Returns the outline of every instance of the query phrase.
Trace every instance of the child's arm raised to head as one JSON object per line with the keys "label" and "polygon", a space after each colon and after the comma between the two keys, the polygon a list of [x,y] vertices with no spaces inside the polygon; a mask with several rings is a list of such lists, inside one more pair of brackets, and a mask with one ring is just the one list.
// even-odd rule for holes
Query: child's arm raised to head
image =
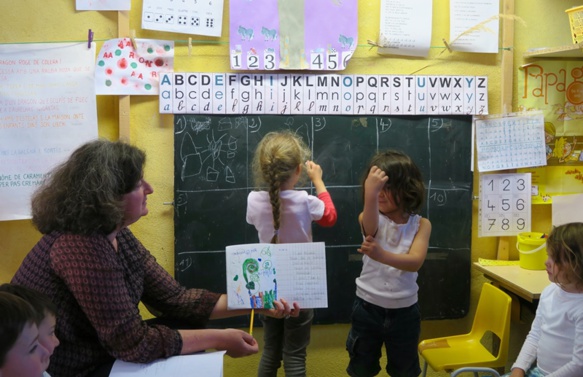
{"label": "child's arm raised to head", "polygon": [[426,257],[428,248],[431,231],[431,224],[428,219],[422,218],[419,224],[419,229],[408,252],[404,254],[395,254],[384,250],[376,241],[372,235],[367,235],[358,251],[381,263],[406,271],[414,272],[418,271],[423,264]]}
{"label": "child's arm raised to head", "polygon": [[364,207],[363,211],[359,217],[359,219],[364,237],[371,235],[375,236],[378,228],[379,212],[378,198],[379,194],[389,179],[385,172],[376,166],[372,166],[366,179],[364,185]]}

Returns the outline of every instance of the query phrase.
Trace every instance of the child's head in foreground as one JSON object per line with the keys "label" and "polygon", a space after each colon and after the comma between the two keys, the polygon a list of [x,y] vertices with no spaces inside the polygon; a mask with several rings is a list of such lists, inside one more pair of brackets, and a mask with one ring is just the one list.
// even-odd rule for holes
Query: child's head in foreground
{"label": "child's head in foreground", "polygon": [[583,293],[583,223],[569,223],[554,227],[546,242],[547,246],[548,259],[546,263],[549,279],[568,291],[578,292]]}
{"label": "child's head in foreground", "polygon": [[60,344],[55,334],[56,320],[56,307],[48,297],[42,293],[33,289],[20,285],[4,283],[0,287],[0,292],[7,292],[15,295],[27,301],[32,307],[35,313],[35,320],[39,333],[39,341],[43,347],[47,349],[52,356],[55,348]]}
{"label": "child's head in foreground", "polygon": [[23,299],[13,294],[6,292],[0,292],[0,377],[40,377],[48,366],[50,355],[48,351],[39,343],[37,326],[35,321],[36,317],[35,311],[31,305]]}

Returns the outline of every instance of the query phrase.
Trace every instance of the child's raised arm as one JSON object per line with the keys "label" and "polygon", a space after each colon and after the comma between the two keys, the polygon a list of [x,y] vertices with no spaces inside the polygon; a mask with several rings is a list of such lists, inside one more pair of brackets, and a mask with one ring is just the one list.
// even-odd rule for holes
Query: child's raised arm
{"label": "child's raised arm", "polygon": [[379,214],[378,196],[381,191],[389,179],[385,172],[376,166],[372,166],[366,179],[364,186],[364,209],[359,218],[364,236],[372,235],[373,237],[375,236],[378,228],[378,218]]}

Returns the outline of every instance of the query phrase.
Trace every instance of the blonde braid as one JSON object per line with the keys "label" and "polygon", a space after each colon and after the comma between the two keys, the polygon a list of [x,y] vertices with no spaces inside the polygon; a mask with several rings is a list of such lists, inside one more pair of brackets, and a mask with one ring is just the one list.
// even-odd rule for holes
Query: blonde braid
{"label": "blonde braid", "polygon": [[279,243],[279,238],[278,234],[281,227],[281,204],[280,195],[281,187],[294,173],[298,167],[306,161],[310,154],[310,150],[299,136],[289,131],[284,131],[280,132],[271,132],[265,135],[258,145],[253,160],[253,169],[255,178],[255,182],[258,187],[264,185],[268,187],[269,191],[270,203],[272,207],[274,230],[274,235],[271,240],[271,243]]}

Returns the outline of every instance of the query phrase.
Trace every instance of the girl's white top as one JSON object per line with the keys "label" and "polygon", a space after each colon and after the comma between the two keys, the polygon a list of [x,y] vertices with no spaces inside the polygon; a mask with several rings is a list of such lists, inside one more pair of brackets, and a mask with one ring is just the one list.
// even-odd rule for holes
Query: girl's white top
{"label": "girl's white top", "polygon": [[[416,303],[418,298],[417,272],[404,271],[388,265],[382,264],[363,254],[363,266],[360,276],[356,280],[357,289],[356,295],[366,301],[381,307],[394,309],[408,307]],[[385,251],[397,254],[404,254],[408,252],[419,229],[421,216],[412,214],[406,224],[397,224],[384,215],[379,215],[378,229],[375,239]]]}
{"label": "girl's white top", "polygon": [[[324,213],[325,206],[323,201],[316,197],[308,194],[305,190],[285,190],[280,192],[281,209],[280,224],[280,229],[278,235],[279,243],[299,243],[312,241],[312,222],[321,219]],[[269,243],[274,235],[274,227],[272,210],[272,206],[270,202],[268,191],[252,191],[248,196],[246,221],[257,229],[260,243]]]}
{"label": "girl's white top", "polygon": [[534,321],[517,359],[512,368],[518,367],[526,371],[537,360],[537,365],[546,376],[553,377],[583,377],[583,293],[569,293],[563,290],[555,283],[551,283],[541,294]]}

